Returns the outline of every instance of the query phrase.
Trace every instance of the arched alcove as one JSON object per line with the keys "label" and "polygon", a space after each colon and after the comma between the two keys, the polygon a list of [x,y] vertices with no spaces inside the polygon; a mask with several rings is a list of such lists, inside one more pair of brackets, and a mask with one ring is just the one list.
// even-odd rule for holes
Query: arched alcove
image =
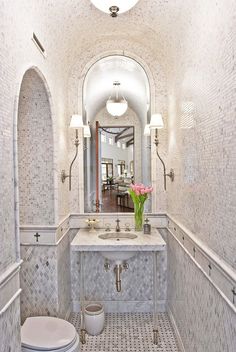
{"label": "arched alcove", "polygon": [[34,68],[27,70],[23,77],[20,90],[18,108],[18,124],[17,129],[18,151],[18,168],[19,200],[19,208],[20,224],[35,225],[49,225],[54,224],[55,220],[54,197],[53,136],[51,111],[48,93],[43,80]]}

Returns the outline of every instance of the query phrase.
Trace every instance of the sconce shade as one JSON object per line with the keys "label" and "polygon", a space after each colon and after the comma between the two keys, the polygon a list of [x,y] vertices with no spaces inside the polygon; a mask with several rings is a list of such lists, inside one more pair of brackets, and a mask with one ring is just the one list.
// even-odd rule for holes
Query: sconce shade
{"label": "sconce shade", "polygon": [[91,133],[89,125],[85,125],[84,128],[84,138],[90,138],[91,137]]}
{"label": "sconce shade", "polygon": [[75,129],[79,128],[84,127],[83,122],[83,120],[81,115],[72,115],[70,123],[70,128],[77,128]]}
{"label": "sconce shade", "polygon": [[153,114],[151,117],[150,125],[150,129],[161,129],[164,127],[163,118],[162,120],[162,115],[160,114]]}
{"label": "sconce shade", "polygon": [[110,7],[115,6],[117,6],[119,9],[119,14],[122,13],[123,13],[131,9],[139,0],[91,0],[92,4],[97,8],[102,11],[106,13],[110,13]]}
{"label": "sconce shade", "polygon": [[150,124],[146,124],[144,130],[144,136],[150,136]]}

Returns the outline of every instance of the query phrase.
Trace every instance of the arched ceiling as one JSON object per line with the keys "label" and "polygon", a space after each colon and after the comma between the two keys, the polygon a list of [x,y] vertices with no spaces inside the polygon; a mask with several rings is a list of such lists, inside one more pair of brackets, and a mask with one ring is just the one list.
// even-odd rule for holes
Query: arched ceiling
{"label": "arched ceiling", "polygon": [[147,112],[147,104],[149,105],[150,101],[149,82],[144,69],[136,62],[132,59],[122,56],[110,56],[96,62],[90,69],[85,78],[84,91],[84,103],[87,113],[87,117],[89,121],[105,106],[107,100],[111,94],[113,89],[113,81],[120,81],[120,91],[127,101],[129,106],[133,109],[140,118]]}
{"label": "arched ceiling", "polygon": [[148,51],[163,65],[168,66],[175,57],[175,51],[181,42],[181,34],[184,35],[185,23],[188,18],[186,11],[189,13],[190,3],[193,10],[194,5],[191,0],[141,0],[129,11],[120,15],[116,18],[112,18],[107,14],[102,12],[93,6],[89,0],[62,0],[58,1],[52,0],[33,0],[31,1],[23,0],[15,3],[15,12],[21,12],[23,7],[32,18],[32,27],[42,41],[48,54],[48,57],[57,55],[60,59],[58,63],[64,65],[64,70],[70,70],[76,58],[85,50],[89,50],[98,43],[110,40],[117,42],[121,39],[125,39],[143,46],[147,52]]}

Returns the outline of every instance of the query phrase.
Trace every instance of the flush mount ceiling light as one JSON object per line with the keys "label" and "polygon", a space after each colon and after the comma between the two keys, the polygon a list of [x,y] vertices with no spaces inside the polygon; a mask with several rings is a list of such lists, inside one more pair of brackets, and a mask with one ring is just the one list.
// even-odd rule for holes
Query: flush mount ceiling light
{"label": "flush mount ceiling light", "polygon": [[116,81],[113,83],[113,87],[114,91],[107,101],[106,104],[107,111],[113,116],[118,117],[123,115],[126,111],[128,107],[128,104],[124,97],[120,94],[119,90],[120,86],[120,82]]}
{"label": "flush mount ceiling light", "polygon": [[112,17],[117,17],[118,13],[120,14],[128,11],[133,7],[134,7],[139,0],[91,0],[92,4],[97,8],[102,11],[109,14],[109,12]]}

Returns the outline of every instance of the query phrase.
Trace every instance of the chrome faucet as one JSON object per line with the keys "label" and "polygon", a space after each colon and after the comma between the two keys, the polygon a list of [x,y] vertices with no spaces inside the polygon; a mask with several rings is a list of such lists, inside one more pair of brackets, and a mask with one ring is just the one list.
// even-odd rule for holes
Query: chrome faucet
{"label": "chrome faucet", "polygon": [[118,218],[116,221],[117,225],[116,226],[116,232],[120,232],[121,231],[119,223],[120,223],[120,221]]}

